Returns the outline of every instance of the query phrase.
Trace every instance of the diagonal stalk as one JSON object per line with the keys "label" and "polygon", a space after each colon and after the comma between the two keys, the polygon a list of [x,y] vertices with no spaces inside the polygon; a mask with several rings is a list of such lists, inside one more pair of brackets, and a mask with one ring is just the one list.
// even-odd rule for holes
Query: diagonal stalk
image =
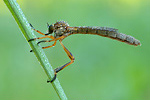
{"label": "diagonal stalk", "polygon": [[[27,41],[32,38],[36,38],[36,37],[33,32],[27,20],[20,7],[16,1],[17,0],[3,0],[8,8],[12,14],[12,15],[17,23],[24,36]],[[54,77],[54,71],[47,58],[41,47],[37,45],[36,41],[33,41],[29,43],[29,44],[34,52],[34,53],[36,56],[38,60],[42,66],[45,72],[50,80]],[[61,100],[67,100],[67,98],[57,78],[52,84],[52,85],[54,88],[58,96]]]}

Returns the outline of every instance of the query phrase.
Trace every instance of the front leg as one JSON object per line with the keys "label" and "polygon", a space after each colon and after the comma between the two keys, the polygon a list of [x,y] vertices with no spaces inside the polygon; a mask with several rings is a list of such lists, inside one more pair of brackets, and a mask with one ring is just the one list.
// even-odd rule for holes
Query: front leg
{"label": "front leg", "polygon": [[32,25],[30,22],[30,24],[31,28],[35,31],[42,35],[46,35],[44,33],[40,32],[40,31],[35,29]]}

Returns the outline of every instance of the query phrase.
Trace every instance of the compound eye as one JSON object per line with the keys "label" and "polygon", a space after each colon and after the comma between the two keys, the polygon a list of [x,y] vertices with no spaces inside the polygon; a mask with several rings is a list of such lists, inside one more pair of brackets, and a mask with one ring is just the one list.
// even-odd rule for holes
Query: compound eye
{"label": "compound eye", "polygon": [[50,34],[52,34],[54,30],[54,24],[53,26],[52,24],[48,26],[49,35]]}

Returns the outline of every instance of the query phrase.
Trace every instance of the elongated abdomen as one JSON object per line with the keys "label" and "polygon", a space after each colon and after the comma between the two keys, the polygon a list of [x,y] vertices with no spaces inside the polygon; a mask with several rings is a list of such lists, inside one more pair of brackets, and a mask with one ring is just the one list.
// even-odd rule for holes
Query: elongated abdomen
{"label": "elongated abdomen", "polygon": [[107,27],[73,27],[68,30],[70,30],[72,34],[88,34],[99,35],[104,37],[108,37],[113,39],[118,40],[122,42],[129,43],[127,44],[138,46],[136,45],[140,45],[140,41],[129,35],[128,35],[121,33],[118,32],[118,29],[111,28]]}

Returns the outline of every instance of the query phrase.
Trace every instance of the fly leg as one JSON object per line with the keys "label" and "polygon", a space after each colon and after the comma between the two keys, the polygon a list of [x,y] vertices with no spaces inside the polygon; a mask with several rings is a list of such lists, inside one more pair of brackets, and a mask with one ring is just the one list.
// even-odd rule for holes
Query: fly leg
{"label": "fly leg", "polygon": [[61,38],[60,41],[59,39],[60,43],[62,46],[64,50],[67,54],[67,55],[71,61],[62,66],[55,69],[54,71],[55,71],[53,79],[51,81],[47,81],[47,82],[51,82],[51,83],[56,79],[57,73],[69,65],[73,63],[75,59],[70,51],[63,45],[62,40]]}
{"label": "fly leg", "polygon": [[59,40],[65,38],[65,36],[62,36],[58,38],[54,38],[53,36],[53,40],[43,40],[38,42],[37,44],[44,42],[50,42],[55,41],[54,44],[51,45],[46,47],[42,47],[42,49],[44,49],[52,47],[56,45],[57,40]]}
{"label": "fly leg", "polygon": [[[28,42],[38,39],[50,38],[53,39],[55,38],[51,35],[52,36],[48,36],[48,32],[47,34],[45,34],[35,29],[32,25],[33,24],[30,24],[31,28],[35,31],[42,35],[45,35],[45,37],[41,37],[30,39],[29,38]],[[53,47],[56,43],[55,41],[54,44],[52,45]],[[31,53],[33,50],[30,50]],[[47,25],[48,25],[48,24],[47,23]]]}
{"label": "fly leg", "polygon": [[47,36],[47,35],[43,37],[41,37],[30,39],[29,38],[28,42],[38,39],[50,38],[53,39],[55,38],[51,35],[52,36]]}
{"label": "fly leg", "polygon": [[[50,38],[53,39],[55,38],[51,35],[52,36],[45,35],[45,37],[41,37],[30,39],[29,38],[28,42],[38,39]],[[51,47],[56,45],[56,40],[53,45]],[[33,50],[30,50],[31,53]],[[39,43],[39,42],[38,41],[38,43]]]}
{"label": "fly leg", "polygon": [[55,38],[51,35],[52,36],[48,36],[48,34],[45,34],[41,32],[38,30],[36,30],[30,23],[31,28],[35,31],[42,35],[45,35],[45,37],[42,37],[30,39],[27,41],[29,42],[33,40],[39,39],[48,38],[54,39]]}
{"label": "fly leg", "polygon": [[66,38],[64,37],[66,36],[60,36],[62,37],[54,38],[52,35],[51,39],[53,40],[43,40],[38,42],[37,44],[44,42],[48,42],[55,41],[62,39]]}
{"label": "fly leg", "polygon": [[42,49],[50,48],[51,47],[55,46],[57,41],[55,39],[55,42],[51,45],[46,47],[42,47]]}
{"label": "fly leg", "polygon": [[[43,40],[38,42],[37,44],[44,42],[49,42],[56,41],[51,45],[46,47],[42,47],[42,49],[44,49],[52,47],[56,45],[57,40],[59,40],[65,38],[65,36],[62,36],[58,38],[54,38],[51,34],[51,36],[47,36],[47,35],[44,37],[34,38],[27,41],[29,42],[33,40],[47,38],[51,38],[53,40]],[[32,52],[32,51],[33,50],[29,51]]]}
{"label": "fly leg", "polygon": [[31,28],[35,31],[42,35],[48,35],[46,34],[45,34],[41,32],[40,31],[35,29],[32,25],[30,22],[30,24]]}

